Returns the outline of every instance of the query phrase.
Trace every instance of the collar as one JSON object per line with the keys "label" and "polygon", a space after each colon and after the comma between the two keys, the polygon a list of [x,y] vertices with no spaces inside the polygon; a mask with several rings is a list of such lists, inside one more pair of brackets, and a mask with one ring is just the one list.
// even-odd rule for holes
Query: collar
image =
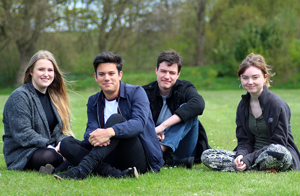
{"label": "collar", "polygon": [[[117,103],[119,101],[120,97],[124,98],[126,97],[125,92],[125,85],[121,80],[120,83],[120,88],[119,95],[114,99],[117,99]],[[105,98],[105,96],[102,90],[96,94],[96,96],[95,100],[93,104],[93,106],[97,106],[96,105],[99,101],[103,102]]]}
{"label": "collar", "polygon": [[[269,92],[268,86],[267,88],[264,84],[263,89],[263,91],[259,97],[258,98],[261,108],[265,107],[264,106],[264,102],[265,103],[268,101],[269,97],[269,95],[268,97],[270,90]],[[247,94],[242,95],[242,98],[245,104],[248,105],[249,101],[250,103],[250,98],[251,96],[249,92],[245,93]]]}
{"label": "collar", "polygon": [[[167,98],[171,96],[172,95],[174,90],[178,84],[180,80],[177,79],[175,83],[172,87],[170,92],[167,97]],[[157,88],[156,95],[157,96],[163,96],[160,94],[159,85],[158,87],[158,83],[156,80],[154,84],[152,85],[154,86],[155,84],[156,90]],[[150,87],[151,89],[151,86]]]}

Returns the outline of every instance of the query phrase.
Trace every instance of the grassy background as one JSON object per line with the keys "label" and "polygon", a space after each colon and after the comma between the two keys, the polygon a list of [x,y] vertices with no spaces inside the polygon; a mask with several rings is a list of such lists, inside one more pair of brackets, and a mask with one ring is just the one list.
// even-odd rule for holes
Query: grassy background
{"label": "grassy background", "polygon": [[[119,179],[96,177],[91,177],[81,181],[58,181],[52,176],[42,176],[38,172],[18,171],[8,171],[5,164],[2,150],[3,146],[2,137],[0,143],[0,195],[236,195],[240,194],[247,195],[299,195],[300,190],[299,186],[300,180],[298,172],[287,172],[275,174],[262,172],[242,173],[235,173],[219,172],[211,170],[202,164],[194,166],[192,170],[181,168],[169,168],[163,167],[160,173],[148,173],[140,176],[139,180],[129,178]],[[212,91],[199,89],[199,94],[201,94],[206,102],[206,107],[203,116],[199,117],[205,128],[208,136],[209,142],[212,148],[232,150],[236,146],[235,129],[235,114],[237,105],[244,90],[240,89],[236,90],[224,90]],[[83,135],[87,121],[86,112],[86,105],[88,97],[98,90],[92,88],[91,89],[79,91],[70,94],[72,110],[72,127],[77,139],[83,139]],[[285,100],[291,108],[292,116],[291,124],[295,141],[298,146],[300,145],[300,105],[299,98],[300,90],[290,90],[270,89]],[[4,91],[0,97],[0,135],[3,135],[4,131],[2,120],[2,114],[4,105],[9,95],[9,89],[6,94]],[[95,83],[90,76],[89,81],[91,87]]]}

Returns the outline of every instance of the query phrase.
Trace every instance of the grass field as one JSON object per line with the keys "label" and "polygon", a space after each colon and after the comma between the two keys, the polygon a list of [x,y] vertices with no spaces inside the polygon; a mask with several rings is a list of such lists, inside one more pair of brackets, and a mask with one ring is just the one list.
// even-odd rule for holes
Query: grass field
{"label": "grass field", "polygon": [[[219,172],[209,169],[202,164],[194,166],[192,170],[181,168],[169,168],[163,167],[160,173],[148,173],[140,176],[140,180],[128,178],[119,179],[96,177],[90,177],[82,181],[58,181],[52,176],[43,176],[36,172],[14,171],[8,171],[5,164],[2,150],[3,144],[1,136],[0,143],[0,195],[300,195],[300,180],[298,172],[288,172],[275,174],[262,172],[240,173],[235,173]],[[236,146],[235,129],[235,119],[236,107],[244,90],[238,90],[210,91],[198,91],[206,101],[206,108],[203,115],[199,118],[206,130],[211,147],[214,148],[231,150]],[[70,94],[72,107],[72,125],[74,133],[78,139],[83,139],[83,135],[87,119],[86,114],[86,108],[87,98],[96,91],[82,91],[77,94]],[[291,121],[293,134],[296,144],[300,147],[300,102],[299,100],[300,90],[273,90],[289,104],[292,114],[292,119]],[[0,95],[0,135],[3,135],[4,131],[2,120],[2,113],[4,105],[8,95]]]}

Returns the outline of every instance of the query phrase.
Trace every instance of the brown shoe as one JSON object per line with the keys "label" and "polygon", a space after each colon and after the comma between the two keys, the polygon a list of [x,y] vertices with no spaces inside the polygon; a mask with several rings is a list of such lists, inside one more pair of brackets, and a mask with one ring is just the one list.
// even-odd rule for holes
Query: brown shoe
{"label": "brown shoe", "polygon": [[55,172],[55,168],[50,164],[46,164],[45,167],[43,166],[40,167],[39,172],[40,174],[45,175],[51,175]]}
{"label": "brown shoe", "polygon": [[262,171],[269,173],[273,173],[276,174],[277,173],[275,169],[271,168],[272,169],[266,169]]}

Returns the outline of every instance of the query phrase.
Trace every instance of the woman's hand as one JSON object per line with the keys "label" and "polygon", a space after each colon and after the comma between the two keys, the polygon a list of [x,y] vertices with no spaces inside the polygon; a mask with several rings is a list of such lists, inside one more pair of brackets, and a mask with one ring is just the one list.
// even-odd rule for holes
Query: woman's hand
{"label": "woman's hand", "polygon": [[60,146],[61,142],[59,142],[55,148],[56,152],[59,153],[60,153]]}
{"label": "woman's hand", "polygon": [[60,146],[61,142],[59,142],[55,148],[56,152],[62,156],[64,162],[66,159],[60,152]]}
{"label": "woman's hand", "polygon": [[246,170],[247,166],[243,161],[240,160],[243,158],[243,155],[239,155],[239,157],[238,155],[234,161],[234,163],[238,171],[242,171]]}
{"label": "woman's hand", "polygon": [[55,147],[51,146],[53,145],[48,145],[47,148],[51,148],[55,150]]}

